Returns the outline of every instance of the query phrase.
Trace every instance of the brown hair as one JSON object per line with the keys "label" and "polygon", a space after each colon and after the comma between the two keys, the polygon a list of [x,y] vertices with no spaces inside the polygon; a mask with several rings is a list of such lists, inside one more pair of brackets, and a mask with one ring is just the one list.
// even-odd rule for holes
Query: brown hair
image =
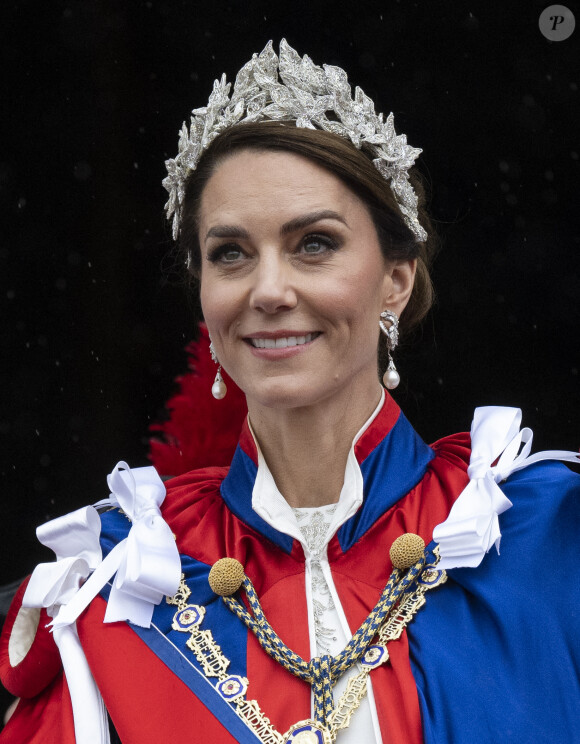
{"label": "brown hair", "polygon": [[401,317],[401,331],[406,332],[420,323],[432,305],[434,295],[429,271],[437,246],[436,236],[424,207],[424,191],[418,174],[411,171],[410,179],[419,201],[418,218],[429,236],[424,243],[418,243],[405,222],[388,183],[374,166],[371,159],[349,141],[335,134],[326,131],[298,128],[293,124],[282,122],[262,122],[250,124],[241,124],[227,129],[216,138],[202,155],[196,169],[190,175],[186,183],[179,243],[179,249],[187,260],[190,277],[195,283],[200,279],[201,257],[198,231],[201,199],[205,186],[222,161],[237,151],[252,149],[263,151],[285,151],[300,155],[316,163],[339,178],[358,196],[368,209],[375,226],[382,252],[386,259],[417,259],[417,271],[411,298]]}

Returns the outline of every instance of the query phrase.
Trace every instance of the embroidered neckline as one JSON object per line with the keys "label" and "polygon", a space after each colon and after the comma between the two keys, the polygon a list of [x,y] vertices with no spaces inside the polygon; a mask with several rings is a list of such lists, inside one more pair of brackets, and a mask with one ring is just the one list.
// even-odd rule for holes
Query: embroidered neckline
{"label": "embroidered neckline", "polygon": [[328,534],[334,514],[337,508],[337,503],[315,508],[292,508],[293,512],[307,547],[312,557],[311,566],[311,582],[315,639],[318,654],[330,654],[330,643],[337,640],[337,629],[333,622],[336,610],[332,595],[320,563],[320,556],[328,542]]}

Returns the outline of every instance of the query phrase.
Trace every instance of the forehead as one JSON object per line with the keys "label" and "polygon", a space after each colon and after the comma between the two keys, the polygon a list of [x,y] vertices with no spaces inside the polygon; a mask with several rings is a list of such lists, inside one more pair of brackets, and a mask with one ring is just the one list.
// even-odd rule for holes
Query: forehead
{"label": "forehead", "polygon": [[365,205],[338,177],[305,157],[293,153],[245,150],[231,155],[219,165],[209,180],[202,194],[200,214],[200,231],[227,220],[251,220],[254,224],[268,220],[283,222],[305,211],[329,209],[339,213],[348,219],[370,219]]}

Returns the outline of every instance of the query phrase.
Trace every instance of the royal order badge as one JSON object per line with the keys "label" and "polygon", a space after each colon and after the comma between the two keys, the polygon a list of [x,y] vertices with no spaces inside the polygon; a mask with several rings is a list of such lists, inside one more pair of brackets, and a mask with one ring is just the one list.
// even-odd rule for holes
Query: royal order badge
{"label": "royal order badge", "polygon": [[369,669],[373,669],[388,661],[389,657],[388,651],[386,645],[382,644],[369,646],[362,658],[360,663],[365,667]]}
{"label": "royal order badge", "polygon": [[235,701],[239,698],[244,696],[247,690],[248,684],[248,679],[237,675],[230,675],[217,684],[217,689],[223,698],[229,702]]}
{"label": "royal order badge", "polygon": [[284,744],[332,744],[332,739],[329,731],[314,720],[305,720],[297,723],[290,728],[283,737]]}
{"label": "royal order badge", "polygon": [[190,632],[202,622],[205,614],[205,607],[198,605],[187,605],[175,613],[172,624],[172,629],[182,632]]}
{"label": "royal order badge", "polygon": [[423,586],[429,589],[435,588],[446,581],[447,577],[446,571],[441,569],[437,569],[434,567],[427,566],[423,571],[421,575],[417,580],[418,585]]}

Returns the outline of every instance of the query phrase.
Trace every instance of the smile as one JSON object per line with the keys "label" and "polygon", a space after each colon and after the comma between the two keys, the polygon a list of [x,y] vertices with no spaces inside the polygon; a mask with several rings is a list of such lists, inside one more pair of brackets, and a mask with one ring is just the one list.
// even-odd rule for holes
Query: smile
{"label": "smile", "polygon": [[247,339],[254,348],[272,349],[279,348],[284,348],[303,345],[311,341],[320,335],[319,331],[314,333],[310,333],[304,336],[294,336],[275,338],[253,338]]}

